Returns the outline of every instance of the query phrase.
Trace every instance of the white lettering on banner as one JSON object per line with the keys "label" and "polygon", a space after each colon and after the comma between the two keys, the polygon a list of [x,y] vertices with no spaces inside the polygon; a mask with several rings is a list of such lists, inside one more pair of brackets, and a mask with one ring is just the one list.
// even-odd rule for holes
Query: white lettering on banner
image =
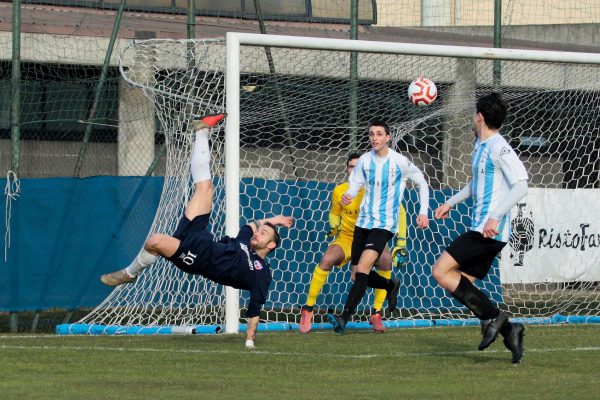
{"label": "white lettering on banner", "polygon": [[248,248],[245,244],[241,243],[240,242],[240,246],[242,250],[243,250],[247,257],[247,260],[249,267],[250,270],[254,270],[254,268],[251,260],[250,255]]}
{"label": "white lettering on banner", "polygon": [[559,230],[555,231],[552,227],[549,232],[543,228],[539,230],[539,247],[547,247],[551,248],[570,247],[582,251],[586,251],[586,246],[589,248],[600,246],[600,233],[588,233],[589,223],[581,223],[579,232],[573,232],[569,229],[562,232]]}
{"label": "white lettering on banner", "polygon": [[530,188],[526,197],[511,212],[512,219],[510,240],[503,250],[500,266],[501,283],[569,282],[580,281],[600,281],[600,218],[594,214],[597,204],[600,204],[600,189],[550,189]]}

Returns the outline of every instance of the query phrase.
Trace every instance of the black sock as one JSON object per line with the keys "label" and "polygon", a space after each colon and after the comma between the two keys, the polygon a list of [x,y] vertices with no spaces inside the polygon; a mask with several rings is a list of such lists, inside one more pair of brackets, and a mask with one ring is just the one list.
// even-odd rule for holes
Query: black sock
{"label": "black sock", "polygon": [[[384,289],[389,290],[389,288],[391,280],[387,279],[380,275],[374,270],[371,270],[368,276],[368,287],[379,289]],[[393,281],[392,283],[392,290],[393,288]]]}
{"label": "black sock", "polygon": [[312,313],[313,309],[314,306],[311,306],[305,305],[301,307],[303,308],[302,309],[309,311],[311,311]]}
{"label": "black sock", "polygon": [[512,330],[512,324],[507,320],[502,326],[500,329],[500,332],[503,337],[509,336]]}
{"label": "black sock", "polygon": [[471,310],[476,317],[483,320],[491,319],[497,317],[499,313],[499,309],[489,300],[487,296],[478,289],[465,277],[461,275],[461,278],[458,286],[455,291],[451,295],[464,305]]}
{"label": "black sock", "polygon": [[369,278],[368,274],[360,273],[356,273],[355,277],[355,281],[348,294],[346,302],[341,316],[346,323],[355,311],[357,306],[360,302],[366,292],[367,287]]}

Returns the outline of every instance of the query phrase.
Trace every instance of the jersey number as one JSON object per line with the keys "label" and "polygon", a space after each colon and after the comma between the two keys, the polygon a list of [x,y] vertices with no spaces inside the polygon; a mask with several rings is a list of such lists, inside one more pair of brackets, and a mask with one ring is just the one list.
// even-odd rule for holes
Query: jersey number
{"label": "jersey number", "polygon": [[187,265],[193,265],[194,262],[197,256],[197,255],[192,253],[189,251],[188,250],[187,254],[182,254],[180,257],[182,258],[182,262],[186,264]]}

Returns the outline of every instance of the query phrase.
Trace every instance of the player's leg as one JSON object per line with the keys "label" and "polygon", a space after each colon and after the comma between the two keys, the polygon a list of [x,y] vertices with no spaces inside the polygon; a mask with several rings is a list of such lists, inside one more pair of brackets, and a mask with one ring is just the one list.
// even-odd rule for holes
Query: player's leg
{"label": "player's leg", "polygon": [[[194,121],[194,126],[197,132],[191,162],[191,171],[195,186],[194,194],[186,208],[185,214],[189,221],[199,215],[208,214],[212,206],[213,189],[210,171],[210,152],[208,142],[208,136],[209,128],[214,126],[223,119],[225,115],[219,115],[206,117],[199,121]],[[105,284],[111,286],[117,286],[121,284],[133,282],[142,271],[155,263],[159,254],[166,257],[174,253],[179,245],[179,238],[172,237],[160,234],[153,234],[146,242],[140,252],[126,268],[107,274],[102,275],[100,279]]]}
{"label": "player's leg", "polygon": [[[373,306],[369,320],[369,322],[373,327],[374,331],[382,333],[385,332],[385,328],[383,324],[381,311],[388,292],[384,289],[374,289],[374,295]],[[391,254],[389,248],[386,246],[383,252],[375,263],[375,272],[387,280],[390,280],[392,276]]]}
{"label": "player's leg", "polygon": [[499,332],[504,336],[503,343],[506,348],[510,350],[512,354],[512,363],[520,363],[523,355],[524,350],[523,343],[523,337],[525,334],[525,328],[522,323],[509,323],[508,327],[504,325]]}
{"label": "player's leg", "polygon": [[209,135],[210,129],[223,119],[224,115],[206,117],[198,121],[194,121],[195,135],[195,141],[191,159],[191,172],[194,185],[194,192],[185,209],[185,215],[190,221],[200,215],[209,214],[212,208],[214,190],[210,165],[210,160]]}
{"label": "player's leg", "polygon": [[313,308],[316,302],[316,300],[326,282],[328,276],[333,267],[342,264],[346,258],[345,252],[341,246],[334,241],[327,249],[318,265],[316,265],[312,276],[305,304],[302,308],[299,328],[299,332],[304,333],[308,333],[311,328],[313,313]]}
{"label": "player's leg", "polygon": [[501,311],[486,295],[472,284],[477,279],[483,279],[487,273],[496,254],[504,245],[500,242],[483,240],[482,235],[477,232],[470,231],[460,236],[442,253],[432,268],[432,274],[441,287],[449,291],[454,298],[471,310],[476,317],[482,320],[491,320],[486,328],[481,342],[478,348],[482,350],[488,347],[496,338],[502,328],[507,333],[510,329],[507,314]]}
{"label": "player's leg", "polygon": [[[482,327],[482,333],[483,337],[482,341],[483,345],[482,346],[489,342],[491,344],[495,339],[494,335],[498,335],[493,331],[498,331],[504,337],[503,342],[506,348],[510,350],[512,354],[512,363],[520,363],[523,355],[523,338],[525,334],[525,328],[524,324],[511,322],[507,319],[500,327],[499,330],[493,327],[493,324],[499,320],[499,318],[481,321]],[[489,264],[491,266],[495,259],[496,255],[492,251],[485,257],[481,257],[481,265],[487,272]]]}
{"label": "player's leg", "polygon": [[[388,310],[392,313],[395,309],[397,304],[397,300],[400,283],[399,279],[392,279],[391,275],[381,274],[367,264],[361,266],[359,262],[358,272],[368,273],[368,286],[375,289],[381,289],[385,291],[388,302]],[[368,242],[374,250],[377,250],[380,260],[379,269],[386,270],[391,270],[391,255],[387,246],[387,242],[393,237],[392,233],[386,230],[380,229],[373,229],[369,236]]]}
{"label": "player's leg", "polygon": [[373,266],[393,235],[391,232],[381,229],[373,229],[369,230],[358,227],[355,227],[353,243],[352,244],[352,263],[357,266],[354,282],[348,294],[345,306],[340,317],[334,316],[330,317],[330,321],[334,324],[334,328],[338,333],[342,333],[346,324],[354,313],[358,305],[366,292],[367,286],[385,289],[389,291],[394,291],[396,283],[391,280],[387,280],[372,270]]}
{"label": "player's leg", "polygon": [[[355,312],[356,308],[364,296],[368,287],[369,275],[363,271],[368,268],[372,268],[372,267],[379,256],[378,251],[367,249],[361,253],[358,263],[356,265],[356,270],[355,279],[352,286],[349,291],[346,302],[344,306],[342,314],[336,319],[338,326],[334,325],[335,331],[342,334],[347,323]],[[355,250],[353,244],[353,255]],[[353,265],[354,263],[354,256],[353,258]]]}
{"label": "player's leg", "polygon": [[155,263],[158,259],[158,255],[165,257],[171,257],[179,247],[180,240],[174,237],[162,234],[152,234],[146,241],[141,251],[126,268],[110,273],[101,276],[101,281],[108,286],[117,286],[123,284],[132,282],[138,277],[141,272]]}
{"label": "player's leg", "polygon": [[[469,275],[458,271],[459,265],[457,261],[445,250],[433,266],[432,271],[434,279],[456,299],[472,311],[475,316],[481,320],[490,320],[490,325],[486,328],[486,332],[490,332],[489,328],[491,324],[491,320],[496,320],[494,325],[495,329],[490,334],[497,336],[499,329],[508,319],[507,315],[499,310],[489,299],[486,295],[473,285],[475,277]],[[483,340],[479,347],[481,351],[491,344],[495,338],[491,339]]]}
{"label": "player's leg", "polygon": [[[375,271],[378,275],[382,277],[388,281],[392,278],[392,266],[391,253],[388,247],[386,246],[378,259],[375,263]],[[373,310],[380,312],[387,295],[386,289],[376,288],[374,292]]]}
{"label": "player's leg", "polygon": [[106,285],[114,287],[123,284],[130,283],[136,280],[140,272],[154,264],[158,258],[156,254],[146,249],[146,245],[144,247],[127,267],[110,273],[104,274],[100,277],[101,282]]}
{"label": "player's leg", "polygon": [[[463,275],[458,270],[459,266],[458,262],[450,255],[445,250],[436,261],[432,269],[432,275],[439,285],[451,293],[455,292]],[[472,278],[473,282],[474,278]]]}
{"label": "player's leg", "polygon": [[207,229],[211,212],[214,191],[210,166],[209,130],[223,119],[225,115],[219,115],[209,116],[194,122],[195,134],[195,140],[191,158],[191,173],[194,185],[194,192],[186,207],[184,214],[172,236],[157,234],[153,235],[146,243],[146,249],[166,258],[177,267],[185,272],[192,273],[197,273],[199,268],[206,264],[205,253],[212,243],[212,238]]}
{"label": "player's leg", "polygon": [[102,275],[100,279],[103,283],[109,286],[116,286],[127,283],[133,282],[143,270],[154,264],[158,259],[157,255],[160,254],[148,247],[148,242],[158,234],[154,234],[145,242],[144,246],[139,253],[128,266],[120,270],[110,273]]}
{"label": "player's leg", "polygon": [[[355,227],[351,247],[351,259],[353,280],[353,284],[347,297],[346,304],[344,307],[344,313],[348,305],[348,301],[350,300],[350,294],[354,291],[356,291],[355,286],[357,285],[356,272],[359,261],[366,242],[369,231],[360,227]],[[334,327],[335,331],[340,334],[343,334],[347,320],[340,316],[333,314],[327,314],[327,317]],[[363,295],[366,290],[366,281],[361,277],[359,284],[362,285],[364,284]]]}

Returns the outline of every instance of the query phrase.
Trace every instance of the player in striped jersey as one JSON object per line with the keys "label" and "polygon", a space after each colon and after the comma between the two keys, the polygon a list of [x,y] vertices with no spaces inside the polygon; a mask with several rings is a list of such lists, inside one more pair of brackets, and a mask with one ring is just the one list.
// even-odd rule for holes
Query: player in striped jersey
{"label": "player in striped jersey", "polygon": [[435,211],[435,218],[446,218],[451,208],[470,197],[474,200],[471,213],[472,221],[470,230],[456,238],[446,249],[438,259],[432,269],[433,276],[442,287],[450,292],[454,298],[471,310],[475,316],[481,320],[483,337],[478,349],[483,350],[496,340],[498,333],[504,335],[504,345],[512,352],[512,363],[519,363],[522,358],[524,327],[521,323],[509,323],[507,314],[490,301],[488,297],[472,284],[477,279],[483,279],[487,274],[496,256],[507,243],[510,233],[510,209],[526,195],[528,175],[524,166],[512,148],[498,132],[506,117],[508,107],[499,93],[492,93],[478,99],[473,119],[473,130],[476,137],[475,146],[472,156],[472,180],[459,192],[449,199]]}
{"label": "player in striped jersey", "polygon": [[421,171],[404,156],[389,148],[391,134],[388,125],[382,121],[373,121],[369,128],[369,139],[372,149],[361,156],[349,178],[349,189],[342,197],[342,204],[350,204],[363,186],[365,190],[354,232],[351,252],[352,266],[356,269],[355,280],[348,294],[345,306],[341,315],[328,314],[328,318],[333,325],[336,332],[342,334],[348,321],[352,316],[365,293],[367,286],[387,290],[388,310],[393,311],[396,307],[400,281],[395,279],[386,279],[375,272],[372,267],[381,255],[386,245],[398,228],[398,216],[406,183],[409,179],[419,187],[420,210],[417,220],[418,227],[423,229],[429,226],[428,212],[429,194],[428,186]]}
{"label": "player in striped jersey", "polygon": [[[328,276],[334,265],[340,267],[346,264],[350,259],[352,240],[359,209],[364,193],[364,189],[360,190],[357,196],[347,205],[343,205],[341,201],[342,196],[349,188],[349,182],[345,182],[336,186],[332,193],[331,208],[329,216],[330,231],[326,236],[334,238],[323,255],[321,260],[314,270],[307,295],[306,303],[302,308],[299,329],[299,333],[308,333],[311,329],[313,310],[317,298],[326,282]],[[376,272],[386,279],[390,279],[392,275],[392,259],[398,268],[406,265],[406,212],[401,205],[400,210],[397,238],[397,243],[391,255],[387,246],[375,264]],[[369,321],[375,331],[383,333],[385,329],[382,320],[381,310],[387,294],[386,290],[380,289],[375,289],[372,312]],[[347,172],[349,177],[361,155],[355,153],[348,156],[346,164]],[[353,280],[355,271],[353,269],[352,274]]]}

